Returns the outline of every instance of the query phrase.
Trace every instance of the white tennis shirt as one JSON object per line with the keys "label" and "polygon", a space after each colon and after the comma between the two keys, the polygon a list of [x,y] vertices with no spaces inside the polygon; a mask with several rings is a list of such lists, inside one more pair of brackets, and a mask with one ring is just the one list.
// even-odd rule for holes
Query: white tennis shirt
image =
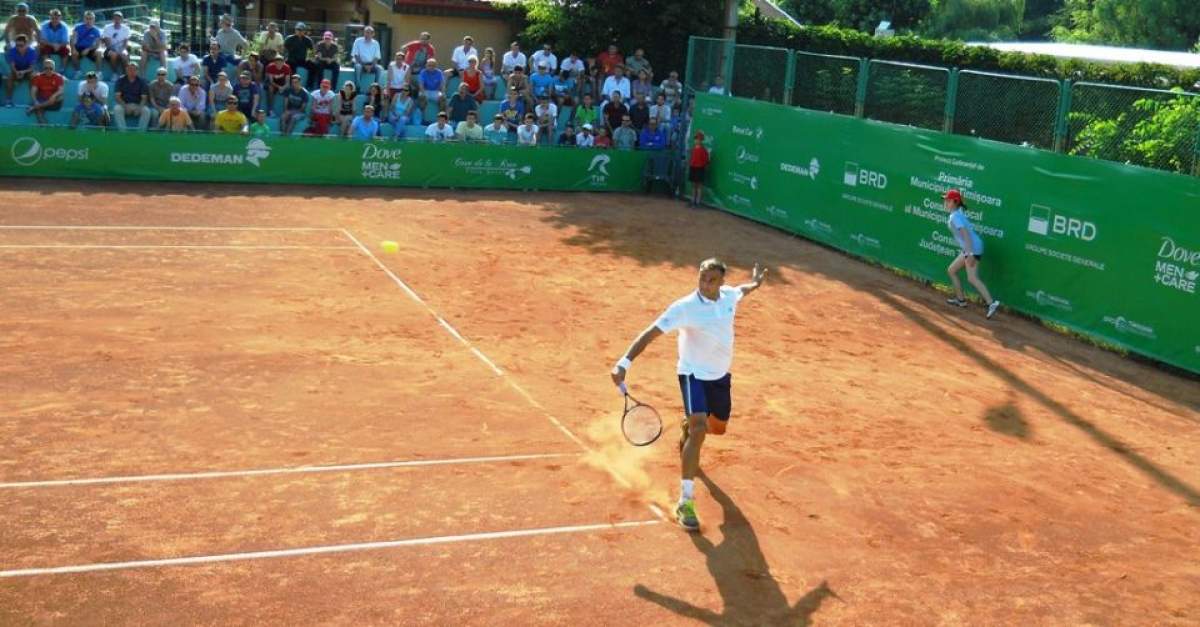
{"label": "white tennis shirt", "polygon": [[722,285],[717,301],[712,301],[702,296],[698,290],[674,302],[655,322],[655,326],[664,333],[679,330],[678,345],[679,358],[676,373],[683,375],[693,375],[698,379],[710,381],[720,379],[728,373],[732,362],[734,338],[734,320],[738,302],[744,297],[740,289]]}

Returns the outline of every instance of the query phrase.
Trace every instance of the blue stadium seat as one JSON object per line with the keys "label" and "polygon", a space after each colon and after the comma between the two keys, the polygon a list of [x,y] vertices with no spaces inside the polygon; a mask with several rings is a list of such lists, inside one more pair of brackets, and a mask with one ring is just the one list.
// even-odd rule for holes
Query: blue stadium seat
{"label": "blue stadium seat", "polygon": [[500,102],[498,101],[485,100],[479,107],[479,120],[482,125],[490,124],[495,114],[499,112]]}

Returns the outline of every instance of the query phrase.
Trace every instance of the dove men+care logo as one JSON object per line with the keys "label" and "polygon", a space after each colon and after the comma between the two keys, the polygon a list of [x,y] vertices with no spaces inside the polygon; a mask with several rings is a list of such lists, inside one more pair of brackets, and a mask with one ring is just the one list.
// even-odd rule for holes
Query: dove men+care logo
{"label": "dove men+care logo", "polygon": [[256,167],[261,167],[261,162],[266,160],[270,156],[272,148],[263,140],[255,137],[248,142],[243,153],[189,152],[171,152],[169,158],[172,163],[179,163],[213,165],[240,165],[248,163]]}
{"label": "dove men+care logo", "polygon": [[12,145],[10,151],[11,158],[18,166],[27,167],[32,167],[44,161],[57,161],[66,163],[89,160],[89,148],[67,148],[44,145],[37,139],[32,137],[22,137],[15,140]]}
{"label": "dove men+care logo", "polygon": [[1186,247],[1170,236],[1162,236],[1157,253],[1154,278],[1157,284],[1191,294],[1195,294],[1197,283],[1200,278],[1200,249]]}

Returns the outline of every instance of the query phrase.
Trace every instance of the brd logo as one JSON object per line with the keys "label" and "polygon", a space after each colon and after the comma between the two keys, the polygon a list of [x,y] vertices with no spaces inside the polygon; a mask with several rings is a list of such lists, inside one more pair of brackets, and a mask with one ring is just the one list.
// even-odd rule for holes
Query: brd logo
{"label": "brd logo", "polygon": [[1048,207],[1036,204],[1031,206],[1028,228],[1030,232],[1044,236],[1059,235],[1086,241],[1093,241],[1097,237],[1098,229],[1094,223],[1057,213]]}
{"label": "brd logo", "polygon": [[886,189],[888,182],[888,177],[883,173],[862,168],[855,162],[846,162],[844,173],[844,183],[849,186],[853,187],[862,186],[867,186],[879,189]]}
{"label": "brd logo", "polygon": [[11,148],[11,157],[16,164],[25,167],[31,167],[44,160],[77,161],[86,161],[89,157],[89,149],[43,147],[37,139],[30,137],[22,137],[15,140]]}

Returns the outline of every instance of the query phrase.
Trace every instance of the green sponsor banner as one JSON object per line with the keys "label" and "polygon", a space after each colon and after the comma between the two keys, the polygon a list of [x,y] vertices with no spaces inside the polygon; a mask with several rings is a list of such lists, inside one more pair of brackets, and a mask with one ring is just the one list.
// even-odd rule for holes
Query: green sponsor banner
{"label": "green sponsor banner", "polygon": [[362,141],[316,138],[254,138],[232,135],[97,132],[27,127],[0,127],[0,176],[173,181],[213,181],[239,183],[309,184],[524,189],[567,191],[640,191],[646,153],[567,148],[542,148],[480,144]]}
{"label": "green sponsor banner", "polygon": [[1006,305],[1192,371],[1200,373],[1200,219],[1196,219],[1200,180],[1192,177],[930,131],[716,95],[699,94],[693,129],[705,131],[712,157],[706,200],[720,208],[946,284],[946,267],[960,249],[947,225],[941,195],[953,187],[962,190],[970,217],[985,245],[980,274],[994,295]]}

